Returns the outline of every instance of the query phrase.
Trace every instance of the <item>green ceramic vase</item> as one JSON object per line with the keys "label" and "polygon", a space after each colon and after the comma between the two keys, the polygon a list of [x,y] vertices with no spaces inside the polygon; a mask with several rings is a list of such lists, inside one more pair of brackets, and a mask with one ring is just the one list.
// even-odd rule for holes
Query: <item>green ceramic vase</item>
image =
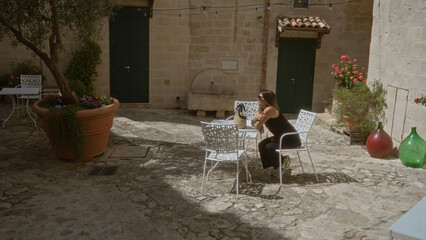
{"label": "green ceramic vase", "polygon": [[416,127],[412,127],[412,130],[409,136],[406,137],[400,145],[399,152],[399,157],[403,164],[408,167],[419,168],[426,168],[426,142],[418,135],[416,131]]}

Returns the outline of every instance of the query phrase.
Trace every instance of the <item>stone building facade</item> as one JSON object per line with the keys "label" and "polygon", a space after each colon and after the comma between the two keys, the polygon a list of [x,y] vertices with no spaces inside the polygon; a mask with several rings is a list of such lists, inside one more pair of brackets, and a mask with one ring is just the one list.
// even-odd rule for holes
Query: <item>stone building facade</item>
{"label": "stone building facade", "polygon": [[395,146],[399,146],[402,140],[409,135],[412,127],[417,127],[417,131],[425,140],[426,136],[426,106],[414,103],[415,99],[426,95],[426,10],[424,1],[374,0],[372,36],[370,50],[369,79],[377,79],[382,81],[387,91],[387,101],[388,107],[386,110],[384,128],[392,137]]}
{"label": "stone building facade", "polygon": [[[226,74],[234,81],[237,94],[236,98],[240,100],[255,100],[261,87],[276,91],[279,52],[276,46],[277,30],[277,17],[282,16],[300,17],[309,16],[322,18],[330,27],[330,32],[321,38],[321,46],[315,50],[315,65],[313,77],[312,111],[323,112],[326,102],[331,96],[331,90],[335,84],[330,75],[331,65],[340,61],[340,56],[345,54],[358,59],[361,66],[368,66],[372,20],[373,0],[363,0],[349,3],[343,0],[331,6],[327,0],[310,0],[310,8],[296,8],[292,0],[280,1],[276,3],[265,0],[155,0],[151,18],[149,20],[149,102],[145,103],[152,108],[175,108],[179,103],[184,109],[187,105],[187,97],[195,76],[200,72],[207,69],[215,69]],[[102,94],[110,94],[110,76],[109,25],[106,19],[100,42],[103,51],[101,64],[98,68],[99,75],[95,83],[96,91]],[[8,41],[2,41],[0,45],[0,73],[7,73],[10,62],[33,58],[35,64],[41,64],[39,59],[23,47],[11,48]],[[311,31],[285,31],[278,37],[318,39],[318,33]],[[70,58],[71,51],[77,44],[70,39],[64,42],[65,47],[61,54],[65,57],[62,67],[66,66]],[[125,6],[147,6],[147,0],[122,1]],[[48,86],[54,86],[55,82],[44,66]]]}

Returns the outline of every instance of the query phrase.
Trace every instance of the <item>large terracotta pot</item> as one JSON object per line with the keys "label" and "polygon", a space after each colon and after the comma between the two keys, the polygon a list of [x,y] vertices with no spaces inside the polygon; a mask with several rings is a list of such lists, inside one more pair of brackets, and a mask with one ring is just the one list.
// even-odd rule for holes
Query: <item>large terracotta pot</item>
{"label": "large terracotta pot", "polygon": [[366,148],[371,157],[380,158],[385,158],[390,155],[393,149],[393,144],[392,139],[386,132],[383,128],[382,123],[383,122],[379,122],[377,129],[374,130],[369,136],[366,142]]}
{"label": "large terracotta pot", "polygon": [[[85,137],[84,154],[81,160],[88,160],[105,152],[106,150],[110,132],[113,122],[114,115],[119,106],[119,101],[114,98],[114,103],[105,107],[76,111],[77,116],[81,119]],[[49,128],[47,116],[49,110],[38,106],[39,101],[33,104],[33,111],[37,114],[41,121],[45,133],[49,136]],[[60,158],[69,159],[74,159],[70,148],[66,142],[60,146],[59,150],[56,151],[56,155]]]}
{"label": "large terracotta pot", "polygon": [[344,115],[343,117],[345,121],[346,130],[350,132],[359,132],[359,127],[356,126],[358,123],[354,121],[351,117]]}

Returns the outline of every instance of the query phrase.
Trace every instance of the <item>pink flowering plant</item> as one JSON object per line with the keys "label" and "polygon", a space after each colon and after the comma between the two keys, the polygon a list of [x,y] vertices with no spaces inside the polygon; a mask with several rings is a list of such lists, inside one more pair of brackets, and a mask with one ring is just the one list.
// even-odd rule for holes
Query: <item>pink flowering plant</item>
{"label": "pink flowering plant", "polygon": [[357,82],[366,82],[367,77],[367,73],[364,73],[364,66],[360,70],[358,63],[357,65],[358,60],[356,59],[351,60],[348,55],[342,55],[340,58],[341,60],[339,64],[333,64],[332,66],[333,72],[332,70],[331,75],[336,81],[336,86],[349,89],[352,89]]}
{"label": "pink flowering plant", "polygon": [[7,84],[8,82],[8,86],[13,87],[14,87],[20,84],[20,82],[19,77],[13,75],[9,75],[9,78]]}
{"label": "pink flowering plant", "polygon": [[417,104],[420,104],[424,106],[426,106],[426,98],[425,96],[421,96],[423,97],[417,98],[413,101]]}
{"label": "pink flowering plant", "polygon": [[[80,98],[80,102],[77,106],[77,110],[91,109],[103,107],[109,105],[113,103],[113,99],[111,97],[103,95],[94,95],[92,96],[84,96]],[[40,105],[44,107],[50,108],[55,108],[59,109],[64,108],[69,105],[75,105],[72,98],[68,97],[61,96],[57,94],[50,94],[43,96]]]}
{"label": "pink flowering plant", "polygon": [[90,109],[99,108],[113,103],[113,99],[111,97],[105,96],[96,95],[94,96],[83,96],[80,100],[80,104],[86,108],[86,109]]}

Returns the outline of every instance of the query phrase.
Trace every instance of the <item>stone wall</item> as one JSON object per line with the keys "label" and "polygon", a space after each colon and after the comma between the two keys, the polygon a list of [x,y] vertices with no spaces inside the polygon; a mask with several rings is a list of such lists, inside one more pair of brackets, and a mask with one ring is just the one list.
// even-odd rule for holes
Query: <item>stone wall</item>
{"label": "stone wall", "polygon": [[[182,78],[171,78],[170,82],[182,87],[178,94],[185,100],[193,77],[200,71],[210,68],[221,68],[221,61],[230,59],[238,62],[238,70],[224,70],[235,79],[239,100],[254,100],[260,90],[262,77],[263,45],[265,8],[260,6],[257,10],[249,7],[213,9],[208,6],[229,6],[258,4],[266,2],[257,0],[244,1],[234,0],[220,0],[214,1],[198,0],[182,1],[176,6],[192,8],[188,13],[181,16],[170,16],[154,11],[154,16],[151,22],[151,40],[163,31],[158,28],[157,19],[168,19],[169,31],[177,27],[176,24],[186,22],[180,20],[186,17],[188,26],[189,36],[182,36],[188,32],[184,31],[173,32],[173,38],[187,38],[188,44],[187,68],[180,68],[173,74],[181,74]],[[296,9],[288,5],[274,5],[270,7],[266,87],[275,91],[278,55],[278,49],[275,45],[276,29],[276,18],[281,15],[296,16],[318,16],[326,20],[331,27],[331,34],[323,36],[321,48],[317,50],[314,82],[313,105],[313,111],[322,112],[326,104],[325,101],[330,97],[334,82],[330,76],[331,65],[339,61],[341,55],[346,54],[358,59],[361,66],[368,67],[369,45],[370,41],[372,17],[372,0],[366,0],[349,4],[336,5],[330,10],[328,5],[318,6],[313,6],[309,9]],[[151,99],[149,105],[157,107],[169,107],[174,106],[173,95],[161,96],[155,92],[153,84],[161,86],[162,78],[157,75],[162,73],[163,64],[150,66]],[[316,37],[315,33],[290,32],[280,36],[297,37]],[[153,8],[178,8],[170,5],[170,1],[156,0]],[[168,42],[162,39],[157,44],[165,49]],[[158,54],[151,44],[151,58]],[[329,3],[325,1],[311,1],[315,4]],[[184,53],[180,51],[179,56],[185,60]],[[167,61],[174,62],[173,58]]]}
{"label": "stone wall", "polygon": [[[191,78],[188,74],[190,39],[189,17],[186,13],[180,17],[174,12],[170,12],[160,13],[154,12],[154,16],[150,20],[150,50],[150,63],[149,74],[150,78],[149,82],[150,88],[149,92],[150,98],[150,106],[156,108],[175,108],[178,103],[182,107],[186,106],[185,101],[189,86],[191,82]],[[189,5],[187,0],[162,0],[154,2],[154,8],[163,9],[167,9],[188,8]],[[175,100],[178,96],[180,100],[179,103]]]}
{"label": "stone wall", "polygon": [[[330,34],[327,34],[322,37],[321,48],[317,49],[314,82],[312,110],[316,112],[323,112],[326,105],[325,101],[331,97],[331,91],[335,84],[335,80],[330,77],[331,67],[332,63],[340,63],[340,55],[348,55],[353,58],[357,58],[360,66],[368,67],[368,60],[372,18],[372,0],[366,0],[349,4],[333,5],[330,9],[327,1],[310,1],[314,4],[327,4],[322,6],[314,6],[310,9],[295,9],[291,6],[272,6],[271,11],[269,39],[268,54],[267,81],[266,88],[275,90],[276,86],[277,63],[278,55],[278,49],[275,45],[275,29],[276,25],[275,21],[277,16],[317,16],[324,20],[330,25],[331,29]],[[295,32],[281,33],[281,37],[313,38],[312,36],[294,31]]]}
{"label": "stone wall", "polygon": [[374,16],[370,49],[369,79],[376,79],[382,81],[387,90],[387,107],[384,125],[387,132],[392,136],[395,145],[399,146],[399,143],[411,132],[411,127],[416,126],[419,134],[425,139],[426,137],[426,106],[422,106],[414,103],[414,99],[426,95],[426,23],[424,1],[374,0]]}
{"label": "stone wall", "polygon": [[[181,106],[185,107],[191,81],[198,72],[210,68],[222,68],[223,60],[237,63],[235,70],[225,70],[235,81],[239,100],[254,100],[261,88],[264,35],[264,7],[249,7],[209,9],[209,6],[236,6],[267,3],[262,0],[155,0],[153,18],[150,19],[150,54],[149,83],[150,107],[159,108],[175,108],[177,103],[175,98],[179,97]],[[339,60],[340,55],[347,54],[358,59],[360,64],[367,67],[368,61],[372,14],[372,0],[365,0],[348,4],[334,5],[330,11],[327,0],[312,0],[312,4],[326,4],[313,6],[309,9],[295,9],[290,5],[271,5],[270,10],[268,39],[266,88],[275,91],[278,54],[278,49],[275,45],[276,29],[276,18],[281,15],[294,16],[317,16],[326,20],[331,27],[331,32],[322,38],[321,48],[317,49],[314,82],[313,103],[313,111],[322,112],[325,106],[325,101],[330,97],[334,82],[330,76],[331,65]],[[108,19],[105,22],[100,42],[103,51],[101,64],[98,68],[99,76],[95,83],[96,91],[104,94],[109,92],[109,58]],[[12,49],[5,40],[0,45],[0,74],[8,71],[9,61],[35,57],[24,48]],[[70,49],[75,43],[70,39],[66,44],[66,49],[62,52],[64,59],[61,65],[65,67],[69,60]],[[281,36],[298,37],[315,37],[312,33],[306,34],[295,32],[288,32]],[[126,1],[126,5],[145,6],[147,1]],[[48,85],[55,85],[54,81],[44,66]],[[155,11],[155,9],[188,9],[173,12]],[[40,63],[36,57],[33,62]],[[205,13],[202,6],[206,6]]]}

